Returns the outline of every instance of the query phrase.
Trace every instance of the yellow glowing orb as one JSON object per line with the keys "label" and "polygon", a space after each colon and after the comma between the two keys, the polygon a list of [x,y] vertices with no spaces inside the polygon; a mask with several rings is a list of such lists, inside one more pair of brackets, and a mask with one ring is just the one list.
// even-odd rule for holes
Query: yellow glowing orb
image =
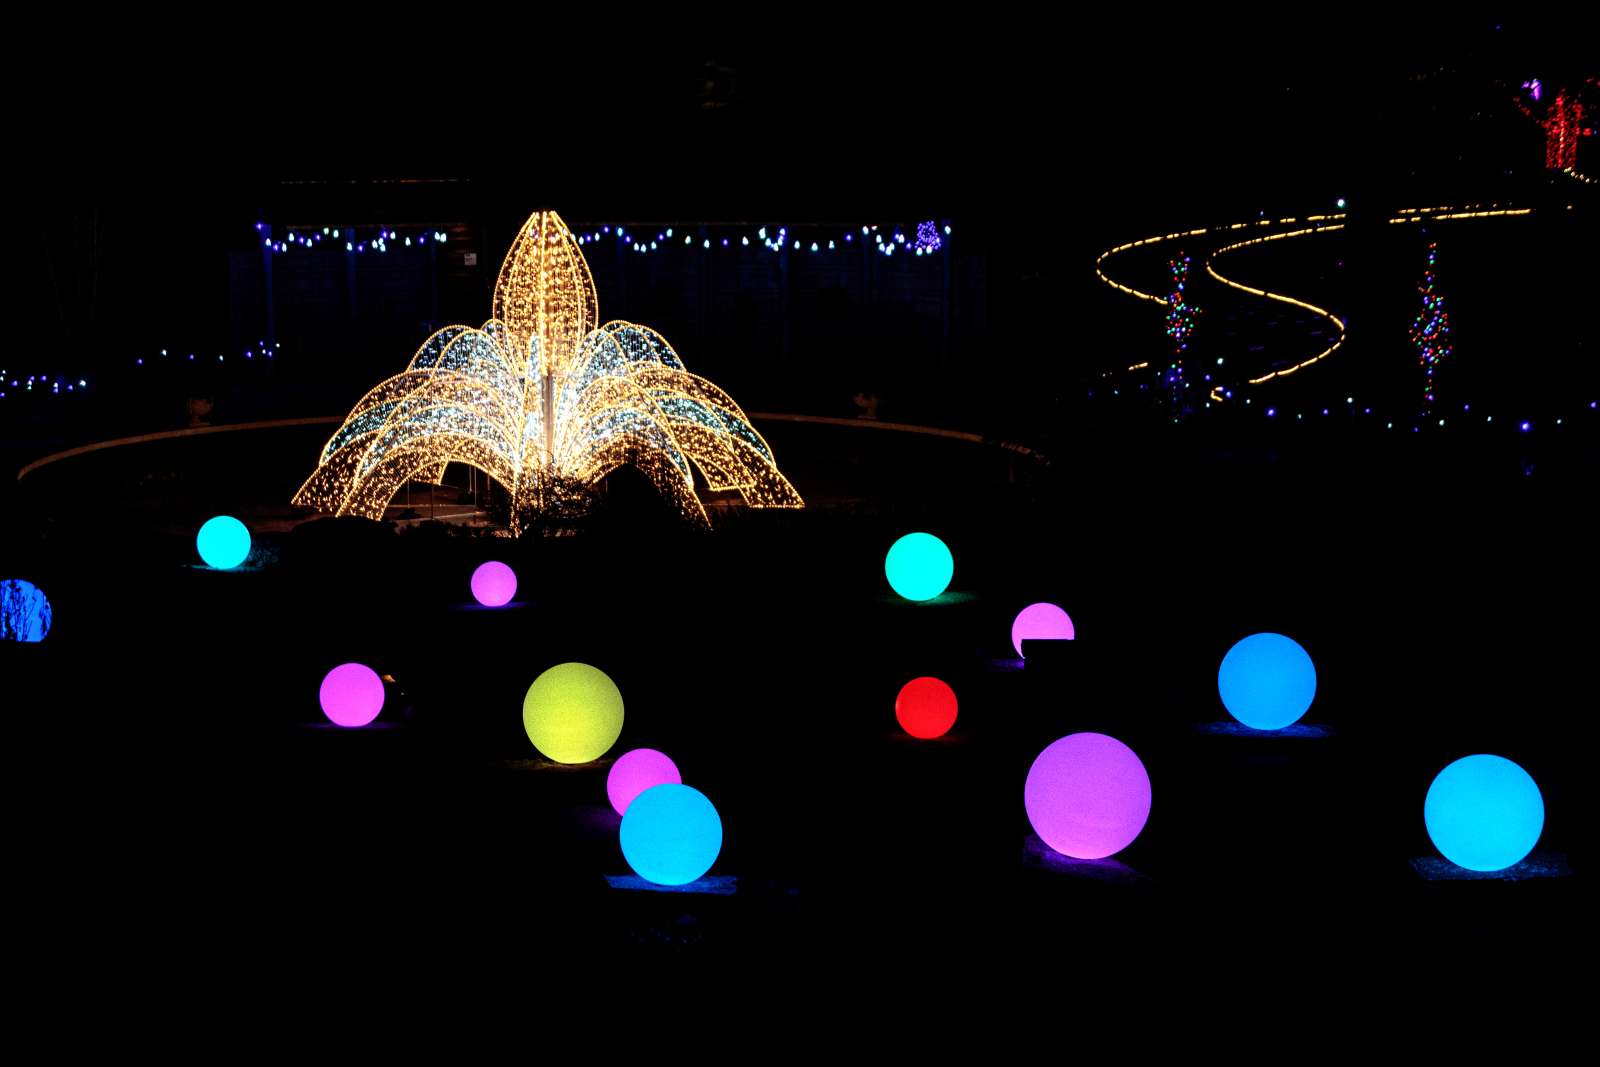
{"label": "yellow glowing orb", "polygon": [[624,711],[621,693],[606,673],[586,664],[571,662],[552,666],[537,677],[525,695],[522,722],[533,746],[548,759],[565,764],[586,763],[600,758],[614,745],[621,733]]}

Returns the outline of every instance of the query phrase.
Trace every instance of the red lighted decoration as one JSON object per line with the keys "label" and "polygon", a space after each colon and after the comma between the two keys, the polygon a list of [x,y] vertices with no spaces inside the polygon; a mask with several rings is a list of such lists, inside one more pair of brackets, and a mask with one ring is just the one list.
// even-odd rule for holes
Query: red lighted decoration
{"label": "red lighted decoration", "polygon": [[1592,121],[1595,109],[1586,99],[1600,83],[1600,79],[1590,77],[1575,89],[1558,88],[1549,104],[1542,104],[1542,93],[1537,81],[1525,83],[1523,87],[1531,89],[1531,98],[1540,108],[1531,107],[1519,97],[1516,102],[1520,109],[1543,129],[1545,137],[1546,168],[1570,173],[1576,170],[1579,139],[1596,133]]}
{"label": "red lighted decoration", "polygon": [[958,705],[956,695],[949,685],[937,678],[925,676],[913,679],[904,685],[896,698],[895,712],[898,722],[909,735],[922,739],[934,739],[947,733],[956,721]]}

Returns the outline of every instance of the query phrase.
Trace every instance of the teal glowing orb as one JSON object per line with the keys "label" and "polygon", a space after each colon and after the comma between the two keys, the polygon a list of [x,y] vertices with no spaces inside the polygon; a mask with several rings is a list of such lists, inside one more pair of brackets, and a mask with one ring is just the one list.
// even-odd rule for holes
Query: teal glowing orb
{"label": "teal glowing orb", "polygon": [[1218,691],[1224,706],[1234,718],[1246,726],[1259,730],[1275,730],[1285,728],[1300,719],[1310,707],[1316,692],[1316,673],[1311,657],[1297,642],[1281,634],[1259,633],[1245,638],[1234,645],[1223,658],[1218,675]]}
{"label": "teal glowing orb", "polygon": [[901,537],[890,548],[885,561],[885,572],[890,585],[899,596],[912,601],[924,601],[939,596],[949,586],[953,573],[953,557],[948,547],[936,536],[923,532],[914,532]]}
{"label": "teal glowing orb", "polygon": [[683,885],[696,881],[709,870],[720,852],[723,834],[720,817],[709,799],[693,787],[669,783],[654,786],[639,794],[627,807],[620,829],[621,848],[625,859],[634,872],[647,881],[661,885]]}
{"label": "teal glowing orb", "polygon": [[198,552],[206,564],[217,569],[231,569],[243,563],[250,553],[251,541],[249,531],[243,523],[233,517],[224,515],[211,518],[200,528],[196,540]]}
{"label": "teal glowing orb", "polygon": [[1475,754],[1453,761],[1436,776],[1425,797],[1424,820],[1430,838],[1443,857],[1465,869],[1483,872],[1499,871],[1520,862],[1536,845],[1544,824],[1544,800],[1534,780],[1520,765],[1499,755]]}

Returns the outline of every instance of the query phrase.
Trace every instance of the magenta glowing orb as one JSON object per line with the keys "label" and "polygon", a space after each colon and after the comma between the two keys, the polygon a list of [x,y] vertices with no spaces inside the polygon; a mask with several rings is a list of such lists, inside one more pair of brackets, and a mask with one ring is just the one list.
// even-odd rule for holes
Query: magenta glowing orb
{"label": "magenta glowing orb", "polygon": [[1072,620],[1062,608],[1052,603],[1040,602],[1025,607],[1015,618],[1011,631],[1013,645],[1019,657],[1023,655],[1022,641],[1046,639],[1061,640],[1074,640],[1075,632]]}
{"label": "magenta glowing orb", "polygon": [[682,784],[681,774],[673,761],[663,753],[649,748],[640,748],[629,751],[617,759],[608,774],[606,786],[608,798],[614,810],[620,815],[625,815],[628,807],[637,796],[653,786],[664,784]]}
{"label": "magenta glowing orb", "polygon": [[517,590],[517,579],[514,571],[506,564],[496,561],[488,561],[477,567],[471,578],[471,591],[478,603],[487,607],[500,607],[510,602]]}
{"label": "magenta glowing orb", "polygon": [[1142,831],[1151,809],[1151,785],[1147,772],[1136,754],[1122,742],[1103,734],[1088,732],[1069,735],[1050,744],[1035,760],[1026,777],[1024,801],[1029,822],[1040,838],[1055,851],[1079,859],[1101,859],[1125,849]]}
{"label": "magenta glowing orb", "polygon": [[359,663],[345,663],[329,671],[323,680],[319,694],[321,708],[329,720],[340,727],[363,727],[375,720],[383,706],[385,696],[382,679],[371,668]]}

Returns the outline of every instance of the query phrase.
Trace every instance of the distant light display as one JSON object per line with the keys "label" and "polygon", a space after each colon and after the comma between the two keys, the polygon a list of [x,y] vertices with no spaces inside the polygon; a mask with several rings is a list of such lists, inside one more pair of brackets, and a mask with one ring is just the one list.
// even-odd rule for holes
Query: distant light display
{"label": "distant light display", "polygon": [[1151,782],[1143,764],[1127,744],[1103,734],[1088,732],[1068,735],[1047,746],[1030,767],[1025,783],[1024,802],[1030,824],[1041,839],[1055,851],[1078,859],[1098,859],[1113,855],[1132,843],[1145,826],[1152,806]]}
{"label": "distant light display", "polygon": [[684,885],[696,881],[710,869],[720,852],[723,836],[722,824],[717,810],[706,796],[692,787],[680,784],[662,784],[643,791],[628,807],[621,824],[620,841],[624,858],[635,873],[647,881],[661,885]]}
{"label": "distant light display", "polygon": [[954,691],[947,683],[935,677],[925,676],[910,680],[900,689],[895,702],[895,715],[902,728],[911,736],[922,739],[932,739],[942,736],[950,730],[957,718],[958,704]]}
{"label": "distant light display", "polygon": [[1023,640],[1075,640],[1075,631],[1073,622],[1065,610],[1054,604],[1045,601],[1026,606],[1015,618],[1011,630],[1013,646],[1019,657],[1024,655],[1022,645]]}
{"label": "distant light display", "polygon": [[0,640],[30,643],[42,642],[49,632],[52,621],[52,609],[46,594],[31,582],[20,579],[0,580]]}
{"label": "distant light display", "polygon": [[890,548],[885,561],[885,572],[890,585],[897,594],[908,600],[923,601],[939,596],[948,586],[953,575],[953,557],[948,547],[936,536],[923,532],[913,532],[900,537]]}
{"label": "distant light display", "polygon": [[478,603],[487,607],[499,607],[509,603],[516,593],[517,577],[511,567],[499,561],[488,561],[478,566],[473,573],[470,582],[472,594]]}
{"label": "distant light display", "polygon": [[638,468],[689,522],[708,528],[711,523],[695,488],[695,469],[709,491],[737,491],[752,508],[801,508],[804,501],[778,469],[770,447],[728,393],[690,371],[664,338],[651,328],[618,319],[601,323],[595,285],[576,236],[554,212],[541,211],[528,218],[505,257],[493,294],[493,316],[478,329],[448,325],[427,338],[404,371],[370,389],[323,448],[316,468],[292,499],[299,506],[381,520],[395,492],[414,478],[438,483],[451,462],[477,467],[508,491],[512,534],[516,536],[539,518],[580,513],[604,479],[622,464]]}
{"label": "distant light display", "polygon": [[538,676],[528,690],[523,704],[523,720],[526,733],[536,749],[552,761],[568,764],[586,763],[600,758],[613,746],[620,735],[624,716],[623,700],[620,691],[605,673],[588,664],[569,662],[551,667]]}
{"label": "distant light display", "polygon": [[1518,863],[1534,848],[1541,834],[1545,815],[1543,798],[1533,778],[1519,764],[1498,755],[1474,754],[1449,763],[1434,779],[1425,797],[1424,820],[1430,838],[1443,857],[1463,868],[1483,872],[1502,870]]}
{"label": "distant light display", "polygon": [[663,753],[650,748],[639,748],[627,752],[615,761],[607,777],[606,789],[609,802],[618,815],[625,815],[632,801],[646,790],[662,784],[682,784],[681,774],[673,761]]}
{"label": "distant light display", "polygon": [[376,672],[364,664],[352,662],[335,667],[324,676],[319,693],[319,702],[326,717],[336,725],[349,728],[366,726],[378,717],[385,699],[383,682]]}
{"label": "distant light display", "polygon": [[1167,304],[1166,331],[1171,341],[1173,354],[1165,379],[1170,390],[1175,407],[1181,407],[1184,389],[1188,388],[1184,376],[1184,358],[1194,327],[1197,309],[1185,296],[1191,259],[1180,251],[1177,257],[1168,262],[1172,280]]}
{"label": "distant light display", "polygon": [[1574,88],[1558,87],[1550,104],[1542,105],[1543,88],[1537,79],[1523,83],[1523,88],[1530,90],[1530,98],[1543,106],[1533,109],[1519,96],[1516,101],[1518,107],[1545,131],[1545,164],[1548,169],[1576,175],[1577,152],[1581,138],[1595,135],[1594,108],[1589,99],[1600,84],[1600,78],[1590,77]]}
{"label": "distant light display", "polygon": [[1317,680],[1312,658],[1297,642],[1281,634],[1257,633],[1238,641],[1223,658],[1218,675],[1218,691],[1224,706],[1235,719],[1247,726],[1261,730],[1281,729],[1299,720],[1311,706],[1315,695]]}
{"label": "distant light display", "polygon": [[244,562],[250,553],[251,541],[248,529],[242,522],[230,516],[223,515],[211,518],[200,528],[196,540],[198,552],[206,564],[217,569],[232,569]]}
{"label": "distant light display", "polygon": [[1445,307],[1443,294],[1436,291],[1435,269],[1437,254],[1437,242],[1429,242],[1427,264],[1419,290],[1422,300],[1422,306],[1411,328],[1411,340],[1416,349],[1425,376],[1424,399],[1424,412],[1431,407],[1435,399],[1435,373],[1439,364],[1451,355],[1449,314]]}

